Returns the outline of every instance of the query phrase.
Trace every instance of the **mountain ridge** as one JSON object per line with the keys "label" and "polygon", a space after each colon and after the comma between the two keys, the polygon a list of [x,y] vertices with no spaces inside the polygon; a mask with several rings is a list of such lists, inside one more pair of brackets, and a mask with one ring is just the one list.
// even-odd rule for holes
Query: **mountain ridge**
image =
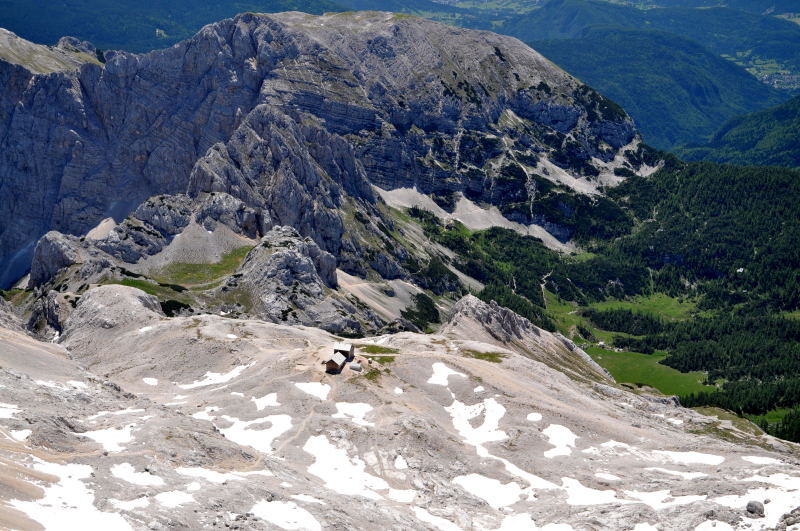
{"label": "mountain ridge", "polygon": [[[0,234],[5,286],[22,274],[38,237],[50,228],[82,235],[107,216],[120,220],[149,196],[156,194],[227,192],[257,210],[267,222],[292,225],[338,257],[343,222],[329,212],[340,207],[344,195],[374,205],[370,182],[383,187],[417,187],[424,193],[447,197],[463,192],[471,200],[501,205],[506,202],[482,187],[486,175],[514,191],[520,206],[507,215],[525,224],[536,223],[523,206],[529,199],[525,182],[540,160],[544,174],[598,183],[620,181],[612,170],[623,165],[640,171],[639,141],[632,123],[621,109],[512,38],[451,28],[427,21],[379,13],[322,17],[291,13],[280,15],[245,15],[206,27],[193,39],[166,50],[139,56],[122,52],[107,54],[105,65],[86,64],[77,73],[59,73],[51,77],[33,77],[17,66],[0,62],[12,82],[4,100],[8,135],[4,136],[3,197],[23,197],[21,202],[0,202],[0,217],[7,224]],[[420,54],[438,64],[421,80],[408,55]],[[54,89],[65,102],[58,110],[36,95]],[[241,166],[241,160],[255,148],[264,164]],[[291,205],[278,199],[284,192],[263,194],[263,186],[280,188],[295,199]],[[34,170],[43,187],[20,195]],[[477,143],[484,143],[484,153],[459,154]],[[303,77],[317,75],[324,83],[311,88]],[[37,160],[36,152],[50,150],[46,161]],[[458,179],[447,179],[455,163]],[[392,77],[386,77],[386,64],[392,64]]]}

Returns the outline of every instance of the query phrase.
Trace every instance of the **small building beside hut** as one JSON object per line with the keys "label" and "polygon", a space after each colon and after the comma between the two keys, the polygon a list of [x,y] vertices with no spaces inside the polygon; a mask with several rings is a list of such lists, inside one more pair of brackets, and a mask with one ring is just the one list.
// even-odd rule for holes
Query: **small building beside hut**
{"label": "small building beside hut", "polygon": [[354,346],[349,343],[338,342],[333,344],[333,352],[342,354],[348,362],[354,360]]}

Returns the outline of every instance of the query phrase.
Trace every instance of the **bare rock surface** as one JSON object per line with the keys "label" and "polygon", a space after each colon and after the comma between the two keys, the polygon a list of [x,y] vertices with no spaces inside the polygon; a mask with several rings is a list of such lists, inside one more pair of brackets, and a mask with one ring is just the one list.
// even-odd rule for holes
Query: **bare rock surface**
{"label": "bare rock surface", "polygon": [[[183,529],[239,527],[249,529],[662,529],[784,529],[794,524],[800,501],[800,460],[797,446],[779,442],[753,428],[729,426],[663,399],[632,394],[583,368],[564,373],[548,361],[558,354],[565,363],[582,363],[559,339],[520,323],[505,343],[484,328],[508,329],[492,307],[462,300],[450,327],[433,336],[406,332],[358,340],[355,360],[364,370],[325,374],[323,364],[336,337],[321,329],[207,315],[167,318],[153,297],[128,286],[102,286],[85,292],[69,317],[58,344],[43,343],[15,331],[0,328],[0,522],[4,527],[51,528],[72,524],[103,529]],[[749,518],[750,501],[763,504],[764,518]],[[726,440],[711,435],[724,430]]]}
{"label": "bare rock surface", "polygon": [[[531,219],[532,179],[549,179],[588,193],[619,180],[612,171],[620,166],[642,172],[639,139],[631,119],[621,110],[517,40],[488,33],[453,28],[417,18],[372,12],[313,16],[296,13],[267,15],[245,14],[204,27],[195,37],[168,49],[141,55],[119,52],[107,55],[105,64],[89,61],[76,69],[45,65],[45,70],[9,55],[20,47],[45,51],[48,62],[63,56],[90,57],[91,46],[68,38],[51,50],[16,38],[0,40],[0,116],[6,116],[0,138],[0,286],[6,286],[27,272],[37,239],[51,230],[74,235],[84,234],[108,216],[119,222],[151,196],[188,193],[193,198],[220,191],[244,203],[236,222],[253,232],[270,225],[290,225],[345,263],[361,252],[348,238],[342,207],[351,199],[373,209],[377,199],[370,184],[385,190],[411,188],[449,202],[458,196],[496,207],[516,226],[541,225],[563,244],[570,231],[545,219]],[[169,224],[182,221],[178,214],[165,218]],[[375,265],[391,272],[391,264]]]}
{"label": "bare rock surface", "polygon": [[355,316],[360,313],[375,326],[381,321],[368,310],[356,307],[331,289],[337,287],[336,260],[331,254],[323,250],[310,238],[302,238],[294,228],[286,226],[278,226],[271,229],[249,253],[242,264],[215,293],[222,299],[227,292],[243,290],[252,301],[250,314],[268,321],[317,326],[336,333],[357,333],[363,330]]}

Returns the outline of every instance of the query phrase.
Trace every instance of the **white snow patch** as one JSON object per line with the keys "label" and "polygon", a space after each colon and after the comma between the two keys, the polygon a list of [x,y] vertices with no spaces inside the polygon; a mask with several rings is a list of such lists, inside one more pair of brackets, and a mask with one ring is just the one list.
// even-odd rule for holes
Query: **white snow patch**
{"label": "white snow patch", "polygon": [[633,502],[617,498],[614,490],[598,490],[589,488],[584,486],[577,480],[573,478],[562,477],[562,485],[568,496],[567,503],[570,505],[595,505],[615,503],[621,504]]}
{"label": "white snow patch", "polygon": [[230,393],[232,396],[243,397],[245,396],[244,393],[238,392],[232,392]]}
{"label": "white snow patch", "polygon": [[212,483],[216,483],[220,484],[230,480],[243,480],[244,477],[234,472],[232,473],[222,473],[200,467],[180,467],[175,469],[179,474],[191,477],[203,479]]}
{"label": "white snow patch", "polygon": [[[203,420],[213,421],[216,417],[209,414],[219,410],[221,408],[214,406],[208,406],[201,411],[200,411],[193,414],[192,417],[196,419]],[[170,403],[173,404],[179,404],[183,402]]]}
{"label": "white snow patch", "polygon": [[[498,429],[500,420],[505,414],[505,408],[493,398],[487,398],[482,402],[469,406],[454,399],[452,404],[444,409],[453,417],[453,425],[465,441],[472,446],[478,446],[490,442],[501,441],[508,437],[504,431]],[[484,422],[477,428],[473,427],[470,420],[484,413]],[[444,364],[438,364],[445,368]],[[437,385],[446,385],[446,379],[444,384]]]}
{"label": "white snow patch", "polygon": [[414,515],[421,521],[430,524],[440,531],[463,531],[459,527],[450,521],[443,518],[432,515],[426,510],[420,507],[413,507]]}
{"label": "white snow patch", "polygon": [[700,472],[684,472],[672,470],[667,469],[658,467],[649,467],[644,470],[659,472],[670,475],[678,476],[684,479],[689,480],[696,479],[707,476],[707,474]]}
{"label": "white snow patch", "polygon": [[14,405],[4,403],[0,403],[0,418],[6,419],[10,419],[20,411],[18,407]]}
{"label": "white snow patch", "polygon": [[796,482],[791,491],[784,488],[765,488],[761,487],[749,490],[742,495],[730,495],[712,499],[711,501],[736,510],[742,510],[750,500],[762,500],[771,499],[770,504],[764,504],[765,510],[765,517],[757,522],[762,530],[775,527],[785,513],[789,512],[800,505],[800,486],[800,482]]}
{"label": "white snow patch", "polygon": [[267,407],[276,407],[281,405],[277,400],[277,393],[270,393],[260,398],[252,397],[251,399],[255,404],[258,410],[260,411]]}
{"label": "white snow patch", "polygon": [[394,462],[394,467],[399,470],[403,470],[408,469],[408,464],[406,460],[402,455],[398,454],[395,459]]}
{"label": "white snow patch", "polygon": [[135,424],[130,424],[120,428],[110,428],[86,432],[77,434],[89,438],[102,445],[105,451],[110,452],[118,452],[124,450],[123,445],[132,440],[132,429]]}
{"label": "white snow patch", "polygon": [[146,327],[139,328],[138,331],[140,333],[144,333],[152,330],[153,328],[153,326],[144,326]]}
{"label": "white snow patch", "polygon": [[544,456],[548,458],[565,455],[570,455],[575,445],[575,440],[579,437],[566,427],[556,424],[552,424],[543,430],[543,434],[547,436],[550,444],[556,448],[545,451]]}
{"label": "white snow patch", "polygon": [[390,488],[387,497],[395,501],[402,503],[411,503],[415,498],[417,494],[415,490],[411,489],[406,490],[400,489],[396,489]]}
{"label": "white snow patch", "polygon": [[790,476],[784,473],[779,473],[777,474],[773,474],[769,476],[760,476],[758,475],[743,479],[740,481],[758,482],[771,484],[780,487],[790,490],[796,490],[800,491],[800,477]]}
{"label": "white snow patch", "polygon": [[158,378],[146,377],[142,379],[144,383],[151,386],[155,386],[158,385]]}
{"label": "white snow patch", "polygon": [[192,495],[182,491],[169,491],[167,492],[163,492],[155,496],[156,501],[161,505],[169,508],[173,508],[185,504],[195,501]]}
{"label": "white snow patch", "polygon": [[295,386],[302,391],[306,393],[316,397],[322,400],[326,400],[331,388],[330,385],[317,382],[308,382],[306,383],[295,383]]}
{"label": "white snow patch", "polygon": [[478,393],[482,392],[486,389],[482,386],[478,386],[473,389],[473,392]]}
{"label": "white snow patch", "polygon": [[177,385],[182,389],[191,389],[216,384],[225,383],[232,380],[240,375],[246,369],[254,365],[254,361],[246,365],[238,366],[226,373],[221,373],[207,372],[202,380],[187,384]]}
{"label": "white snow patch", "polygon": [[463,377],[467,376],[450,368],[442,362],[437,362],[432,365],[433,373],[431,377],[427,381],[427,383],[436,385],[447,386],[448,384],[448,377],[451,375],[455,375]]}
{"label": "white snow patch", "polygon": [[88,389],[88,385],[86,383],[78,381],[72,380],[70,380],[65,383],[77,389]]}
{"label": "white snow patch", "polygon": [[[509,473],[527,482],[533,488],[558,488],[556,485],[537,476],[521,469],[506,459],[493,455],[482,445],[488,442],[493,442],[507,439],[507,434],[503,431],[498,429],[500,420],[505,414],[505,408],[493,398],[486,398],[483,402],[469,406],[453,398],[453,403],[444,409],[452,416],[454,428],[458,431],[465,443],[474,446],[479,457],[491,458],[501,462]],[[484,422],[478,427],[474,429],[470,420],[482,414],[484,415]]]}
{"label": "white snow patch", "polygon": [[21,430],[11,430],[11,434],[14,439],[18,441],[25,441],[31,434],[33,430],[27,429],[23,429]]}
{"label": "white snow patch", "polygon": [[672,497],[669,490],[662,490],[650,492],[632,491],[627,490],[623,492],[628,496],[650,506],[653,510],[658,510],[679,505],[683,505],[706,499],[707,495],[692,495]]}
{"label": "white snow patch", "polygon": [[621,480],[621,478],[617,476],[608,473],[598,472],[594,474],[596,478],[602,479],[608,481],[617,481]]}
{"label": "white snow patch", "polygon": [[328,505],[323,501],[318,499],[312,496],[304,494],[298,494],[290,496],[290,497],[299,501],[303,501],[309,503],[314,503],[324,505]]}
{"label": "white snow patch", "polygon": [[394,390],[394,394],[398,395],[403,394],[403,390],[401,388],[397,387],[395,387]]}
{"label": "white snow patch", "polygon": [[603,443],[601,445],[602,447],[607,448],[617,448],[630,449],[633,448],[629,445],[625,443],[619,442],[614,440],[610,440]]}
{"label": "white snow patch", "polygon": [[467,475],[455,477],[452,481],[474,496],[484,499],[489,505],[495,509],[508,506],[518,502],[524,491],[518,484],[513,481],[505,484],[497,480],[473,473]]}
{"label": "white snow patch", "polygon": [[304,445],[303,450],[315,457],[315,462],[307,468],[309,473],[322,479],[325,483],[325,487],[329,489],[344,495],[358,495],[375,500],[383,498],[375,490],[389,490],[389,485],[385,480],[365,472],[365,462],[357,457],[349,457],[345,449],[339,448],[330,443],[325,435],[311,436]]}
{"label": "white snow patch", "polygon": [[58,383],[51,381],[39,380],[35,380],[35,384],[45,387],[59,389],[64,389],[66,388],[62,385]]}
{"label": "white snow patch", "polygon": [[504,517],[501,526],[493,531],[568,531],[573,531],[573,527],[568,524],[555,524],[553,523],[547,524],[542,527],[538,527],[529,513],[522,513]]}
{"label": "white snow patch", "polygon": [[681,425],[685,422],[683,420],[674,418],[667,418],[666,421],[674,425]]}
{"label": "white snow patch", "polygon": [[144,486],[159,486],[164,484],[164,480],[160,477],[154,475],[149,472],[136,472],[134,467],[129,463],[122,463],[111,466],[110,470],[112,475],[129,483]]}
{"label": "white snow patch", "polygon": [[139,509],[148,507],[150,503],[149,499],[145,497],[142,497],[127,501],[115,499],[109,499],[109,501],[115,508],[119,510],[132,511],[135,509]]}
{"label": "white snow patch", "polygon": [[774,458],[761,456],[742,456],[741,459],[748,462],[759,465],[764,465],[779,464],[782,462],[779,460]]}
{"label": "white snow patch", "polygon": [[364,403],[336,403],[337,412],[331,418],[350,418],[355,424],[363,426],[374,426],[374,423],[369,422],[364,419],[365,415],[370,412],[373,408],[371,405]]}
{"label": "white snow patch", "polygon": [[228,333],[230,334],[226,334],[226,338],[231,339],[238,339],[238,336],[234,334]]}
{"label": "white snow patch", "polygon": [[657,450],[652,453],[665,457],[672,462],[683,464],[695,464],[718,465],[725,461],[725,457],[714,455],[691,451],[689,452],[678,452]]}
{"label": "white snow patch", "polygon": [[633,529],[633,531],[659,531],[658,528],[646,522],[642,522],[644,523],[637,523]]}
{"label": "white snow patch", "polygon": [[529,421],[533,422],[537,422],[541,421],[543,417],[542,416],[541,414],[536,412],[532,412],[527,415],[526,419]]}
{"label": "white snow patch", "polygon": [[[223,419],[233,423],[232,427],[224,428],[218,428],[221,433],[231,440],[239,444],[250,446],[255,449],[268,454],[273,452],[272,443],[277,438],[292,428],[292,417],[288,415],[273,415],[249,421],[243,421],[236,418],[225,415]],[[250,429],[251,426],[264,424],[270,422],[270,427],[266,429]]]}
{"label": "white snow patch", "polygon": [[80,464],[59,464],[45,462],[37,459],[37,463],[32,466],[35,470],[58,477],[58,483],[42,485],[44,496],[37,500],[31,501],[11,500],[8,504],[24,513],[47,529],[101,529],[105,531],[128,530],[133,529],[120,514],[102,512],[94,506],[94,494],[81,480],[89,478],[92,472],[92,466]]}
{"label": "white snow patch", "polygon": [[321,530],[321,526],[311,513],[300,507],[295,503],[291,501],[270,501],[262,500],[254,505],[250,512],[264,520],[283,529],[291,530],[295,530],[299,529],[311,531],[317,531]]}

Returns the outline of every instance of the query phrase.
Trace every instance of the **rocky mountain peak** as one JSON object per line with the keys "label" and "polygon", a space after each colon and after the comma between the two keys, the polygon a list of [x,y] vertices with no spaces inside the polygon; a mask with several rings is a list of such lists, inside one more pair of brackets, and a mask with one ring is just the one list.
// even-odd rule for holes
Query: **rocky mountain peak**
{"label": "rocky mountain peak", "polygon": [[[119,221],[151,195],[187,193],[192,199],[223,191],[274,224],[292,226],[345,264],[370,250],[349,235],[340,211],[346,201],[355,201],[369,213],[377,200],[374,190],[413,189],[436,198],[451,211],[459,201],[496,205],[507,218],[525,225],[547,222],[530,215],[536,179],[549,179],[593,194],[600,183],[616,183],[615,167],[640,171],[639,140],[632,122],[622,110],[515,39],[482,32],[459,29],[424,20],[374,12],[313,16],[296,13],[269,15],[246,14],[206,26],[196,36],[169,49],[139,55],[121,52],[106,55],[107,62],[45,76],[0,58],[0,73],[7,87],[0,101],[0,115],[10,116],[0,143],[0,192],[17,201],[0,203],[0,284],[7,285],[27,271],[36,240],[49,230],[82,235],[107,216]],[[70,40],[61,46],[84,52],[91,46]],[[26,185],[34,178],[43,185],[32,190]]]}

